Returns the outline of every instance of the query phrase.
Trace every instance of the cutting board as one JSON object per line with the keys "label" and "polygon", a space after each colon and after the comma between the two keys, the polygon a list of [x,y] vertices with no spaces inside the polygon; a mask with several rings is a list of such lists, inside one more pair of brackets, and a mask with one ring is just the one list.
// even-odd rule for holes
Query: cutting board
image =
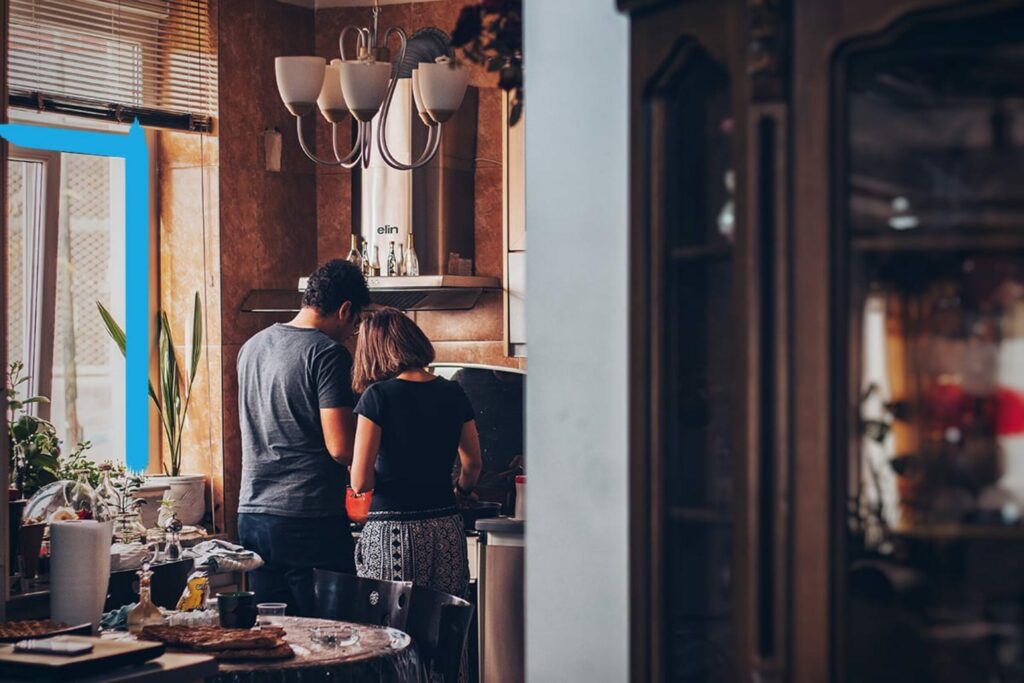
{"label": "cutting board", "polygon": [[120,667],[141,664],[164,654],[164,645],[159,643],[103,640],[99,638],[80,636],[66,636],[69,640],[93,644],[93,652],[73,657],[27,653],[15,653],[12,645],[0,645],[0,681],[12,678],[40,681],[67,680],[71,678],[100,674]]}

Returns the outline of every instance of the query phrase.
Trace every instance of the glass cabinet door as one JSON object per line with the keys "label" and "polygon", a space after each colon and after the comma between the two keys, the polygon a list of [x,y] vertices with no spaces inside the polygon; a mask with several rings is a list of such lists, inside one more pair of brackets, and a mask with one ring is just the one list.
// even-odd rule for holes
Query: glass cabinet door
{"label": "glass cabinet door", "polygon": [[838,559],[839,643],[842,675],[849,681],[1024,681],[1024,10],[983,13],[977,3],[947,12],[914,16],[891,32],[844,48],[836,61],[836,309],[835,446],[838,458],[833,469],[847,495],[837,506],[845,536]]}
{"label": "glass cabinet door", "polygon": [[651,121],[652,193],[651,290],[659,293],[652,314],[656,319],[653,343],[654,413],[651,483],[656,573],[660,576],[659,612],[654,625],[663,641],[661,669],[665,681],[708,681],[731,680],[735,669],[733,458],[735,348],[733,334],[733,127],[728,72],[695,43],[681,45],[647,105]]}

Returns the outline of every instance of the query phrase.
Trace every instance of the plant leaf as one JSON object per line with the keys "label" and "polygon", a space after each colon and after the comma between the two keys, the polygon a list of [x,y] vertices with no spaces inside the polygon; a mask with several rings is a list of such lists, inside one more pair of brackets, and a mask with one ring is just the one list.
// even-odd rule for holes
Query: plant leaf
{"label": "plant leaf", "polygon": [[191,344],[191,354],[189,376],[189,389],[196,375],[198,368],[202,350],[203,330],[203,325],[202,308],[199,293],[196,291],[194,300],[193,329]]}
{"label": "plant leaf", "polygon": [[107,331],[109,335],[118,347],[124,357],[126,355],[126,337],[124,331],[105,307],[97,300],[96,304]]}
{"label": "plant leaf", "polygon": [[35,396],[23,400],[19,403],[25,404],[38,403],[42,403],[49,404],[50,400],[44,396]]}

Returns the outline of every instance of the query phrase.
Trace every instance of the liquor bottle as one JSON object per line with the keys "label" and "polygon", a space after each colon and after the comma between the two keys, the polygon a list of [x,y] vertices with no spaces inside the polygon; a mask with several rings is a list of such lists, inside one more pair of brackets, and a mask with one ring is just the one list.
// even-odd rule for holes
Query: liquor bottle
{"label": "liquor bottle", "polygon": [[401,276],[405,276],[405,261],[404,250],[403,246],[400,242],[397,246],[397,275]]}
{"label": "liquor bottle", "polygon": [[419,276],[420,272],[418,258],[414,248],[414,241],[413,234],[409,233],[407,240],[407,246],[405,252],[404,274],[407,276]]}
{"label": "liquor bottle", "polygon": [[369,240],[363,240],[361,256],[361,266],[363,277],[369,277],[371,273],[371,265],[369,255]]}
{"label": "liquor bottle", "polygon": [[357,267],[362,268],[362,256],[358,248],[358,241],[359,237],[354,233],[351,237],[351,244],[347,259]]}
{"label": "liquor bottle", "polygon": [[386,265],[386,275],[389,277],[393,277],[398,275],[398,263],[395,251],[395,243],[392,239],[390,242],[390,247]]}
{"label": "liquor bottle", "polygon": [[370,275],[378,278],[381,274],[381,269],[379,255],[379,247],[375,245],[373,249],[373,260],[371,264],[370,271]]}
{"label": "liquor bottle", "polygon": [[140,633],[145,626],[164,624],[164,619],[158,607],[152,602],[151,593],[151,578],[153,574],[147,561],[137,573],[139,577],[139,602],[129,613],[127,617],[128,631],[134,634]]}

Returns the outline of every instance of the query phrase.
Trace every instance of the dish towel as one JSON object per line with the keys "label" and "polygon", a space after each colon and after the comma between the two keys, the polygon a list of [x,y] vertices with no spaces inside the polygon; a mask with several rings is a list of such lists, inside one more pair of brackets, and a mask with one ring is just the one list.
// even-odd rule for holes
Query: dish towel
{"label": "dish towel", "polygon": [[183,552],[183,558],[190,558],[194,560],[196,569],[202,569],[212,574],[235,571],[251,571],[261,567],[264,563],[261,557],[254,552],[246,550],[241,546],[217,539],[203,542]]}

